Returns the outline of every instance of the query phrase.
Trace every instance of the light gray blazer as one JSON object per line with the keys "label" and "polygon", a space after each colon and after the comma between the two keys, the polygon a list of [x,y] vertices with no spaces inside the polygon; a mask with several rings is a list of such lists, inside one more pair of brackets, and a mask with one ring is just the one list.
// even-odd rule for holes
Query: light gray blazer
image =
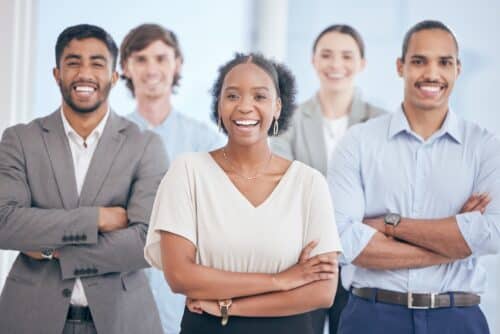
{"label": "light gray blazer", "polygon": [[[59,260],[34,260],[20,252],[8,276],[0,298],[0,327],[2,333],[62,333],[76,276],[81,278],[96,328],[99,333],[162,333],[160,319],[146,278],[141,268],[149,266],[142,255],[150,214],[157,188],[167,168],[166,156],[161,139],[150,131],[143,132],[133,123],[111,112],[91,162],[79,198],[77,192],[72,156],[59,110],[48,116],[6,129],[0,143],[0,249],[10,249],[22,251],[38,251],[45,248],[59,249]],[[129,228],[109,233],[97,233],[98,208],[100,207],[120,206],[128,210]]]}
{"label": "light gray blazer", "polygon": [[[299,106],[294,112],[288,129],[283,133],[277,137],[273,137],[270,141],[272,149],[275,153],[291,160],[298,160],[316,169],[326,176],[327,168],[326,143],[325,145],[323,130],[323,118],[317,94]],[[349,114],[348,126],[363,122],[371,118],[381,115],[384,111],[362,100],[359,93],[355,93]]]}

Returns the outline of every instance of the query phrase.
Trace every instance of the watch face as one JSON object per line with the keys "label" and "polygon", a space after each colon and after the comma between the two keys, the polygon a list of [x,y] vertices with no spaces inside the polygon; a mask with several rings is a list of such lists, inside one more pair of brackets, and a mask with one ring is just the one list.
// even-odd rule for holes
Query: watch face
{"label": "watch face", "polygon": [[47,259],[51,259],[53,255],[53,250],[51,249],[45,249],[41,250],[41,254],[42,256],[43,257]]}
{"label": "watch face", "polygon": [[390,213],[386,215],[384,221],[385,219],[385,223],[392,225],[397,225],[399,222],[401,218],[401,216],[397,214],[391,213]]}

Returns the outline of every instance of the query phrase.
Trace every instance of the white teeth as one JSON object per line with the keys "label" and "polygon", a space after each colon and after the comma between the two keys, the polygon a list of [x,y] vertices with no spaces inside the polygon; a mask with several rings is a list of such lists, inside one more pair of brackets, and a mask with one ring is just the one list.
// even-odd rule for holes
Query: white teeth
{"label": "white teeth", "polygon": [[76,86],[75,90],[79,92],[93,92],[95,89],[93,87],[85,86]]}
{"label": "white teeth", "polygon": [[343,73],[331,73],[326,75],[328,76],[326,77],[333,79],[340,79],[345,77],[345,74]]}
{"label": "white teeth", "polygon": [[439,92],[441,88],[438,86],[421,86],[420,89],[424,91],[434,93]]}
{"label": "white teeth", "polygon": [[234,122],[238,125],[247,126],[253,126],[257,124],[259,122],[256,120],[237,120]]}

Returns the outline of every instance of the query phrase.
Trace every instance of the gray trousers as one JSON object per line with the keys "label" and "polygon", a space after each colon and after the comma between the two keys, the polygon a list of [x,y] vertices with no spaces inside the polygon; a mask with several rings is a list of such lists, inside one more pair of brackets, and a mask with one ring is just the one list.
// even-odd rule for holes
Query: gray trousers
{"label": "gray trousers", "polygon": [[63,332],[62,334],[97,334],[97,332],[93,322],[82,321],[68,320],[67,320],[64,327]]}

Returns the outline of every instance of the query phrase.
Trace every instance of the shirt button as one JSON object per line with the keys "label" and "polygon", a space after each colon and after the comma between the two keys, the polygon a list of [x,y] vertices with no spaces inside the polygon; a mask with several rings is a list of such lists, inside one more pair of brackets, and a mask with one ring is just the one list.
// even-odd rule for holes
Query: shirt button
{"label": "shirt button", "polygon": [[62,295],[67,298],[68,297],[72,296],[71,295],[71,290],[67,288],[66,288],[62,290]]}

